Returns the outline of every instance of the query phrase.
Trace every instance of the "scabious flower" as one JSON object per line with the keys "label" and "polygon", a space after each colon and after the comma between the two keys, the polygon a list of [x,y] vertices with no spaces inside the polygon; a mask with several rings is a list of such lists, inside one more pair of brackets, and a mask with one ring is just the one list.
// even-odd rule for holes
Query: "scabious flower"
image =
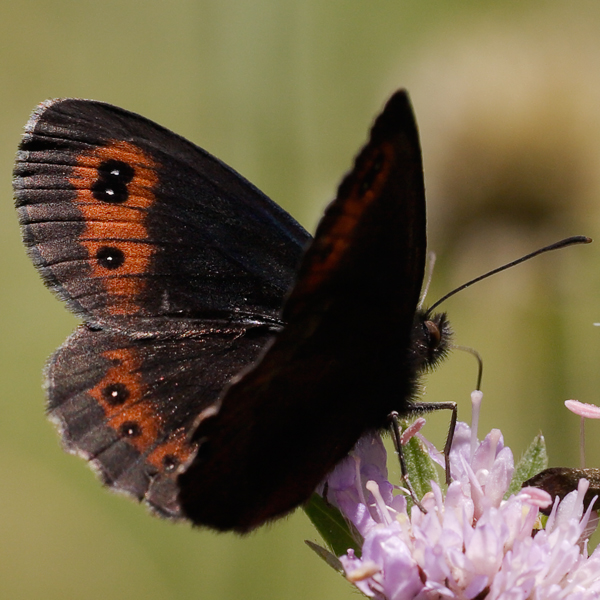
{"label": "scabious flower", "polygon": [[[500,430],[492,430],[481,443],[466,423],[458,423],[450,456],[452,481],[445,494],[437,483],[431,482],[431,490],[421,500],[425,513],[414,505],[409,508],[406,495],[394,494],[394,486],[387,480],[386,453],[379,435],[370,435],[361,439],[352,454],[340,464],[327,479],[326,500],[340,509],[359,544],[339,558],[346,577],[368,597],[389,600],[444,598],[502,600],[546,599],[551,600],[600,598],[600,549],[588,557],[586,536],[591,507],[584,511],[583,499],[588,486],[586,480],[581,479],[577,489],[555,504],[544,529],[540,529],[539,510],[551,506],[552,498],[545,491],[527,486],[505,499],[514,471],[513,453],[505,446]],[[422,439],[436,460],[440,457],[428,442]]]}

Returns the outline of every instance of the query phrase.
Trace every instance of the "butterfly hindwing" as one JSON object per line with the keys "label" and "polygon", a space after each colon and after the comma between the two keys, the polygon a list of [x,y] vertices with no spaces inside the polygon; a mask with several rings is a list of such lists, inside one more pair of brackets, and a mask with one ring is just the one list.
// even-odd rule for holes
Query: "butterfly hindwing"
{"label": "butterfly hindwing", "polygon": [[277,321],[283,298],[291,284],[302,249],[310,237],[290,216],[229,167],[186,140],[140,116],[106,104],[91,101],[67,99],[47,102],[40,106],[29,121],[16,161],[14,187],[24,238],[34,262],[49,286],[67,302],[68,307],[90,324],[110,326],[137,335],[194,328],[196,320],[215,318],[242,321]]}
{"label": "butterfly hindwing", "polygon": [[148,502],[157,512],[174,517],[181,516],[178,504],[175,476],[177,469],[189,459],[194,450],[194,444],[190,442],[190,432],[198,415],[214,405],[226,383],[244,366],[255,359],[272,334],[267,328],[257,328],[252,331],[229,329],[206,331],[204,335],[180,339],[133,339],[125,334],[91,329],[82,325],[52,357],[47,368],[49,417],[59,425],[67,449],[82,455],[91,462],[107,485]]}

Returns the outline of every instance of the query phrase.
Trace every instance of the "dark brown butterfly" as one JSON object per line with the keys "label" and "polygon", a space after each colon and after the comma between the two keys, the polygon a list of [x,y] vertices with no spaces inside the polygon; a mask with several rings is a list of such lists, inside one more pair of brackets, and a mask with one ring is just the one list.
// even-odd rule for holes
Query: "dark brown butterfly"
{"label": "dark brown butterfly", "polygon": [[[600,496],[600,469],[579,469],[563,467],[554,467],[546,469],[523,483],[523,487],[531,486],[542,489],[549,493],[553,500],[558,497],[560,501],[569,493],[577,489],[578,485],[580,479],[587,479],[590,485],[584,497],[584,508],[586,509],[595,497]],[[549,515],[552,509],[552,504],[545,509],[540,509],[544,514]],[[598,500],[593,507],[598,509]]]}
{"label": "dark brown butterfly", "polygon": [[247,531],[298,507],[365,431],[384,427],[392,410],[403,414],[433,408],[414,400],[418,374],[434,364],[446,352],[450,329],[445,317],[418,310],[426,256],[426,215],[421,153],[416,125],[406,92],[394,93],[372,128],[370,138],[324,214],[313,240],[291,217],[230,168],[177,135],[137,115],[103,103],[70,99],[45,102],[29,120],[16,161],[14,187],[25,244],[44,281],[84,322],[48,362],[48,415],[58,423],[66,448],[89,459],[107,485],[146,501],[157,513],[224,530]]}

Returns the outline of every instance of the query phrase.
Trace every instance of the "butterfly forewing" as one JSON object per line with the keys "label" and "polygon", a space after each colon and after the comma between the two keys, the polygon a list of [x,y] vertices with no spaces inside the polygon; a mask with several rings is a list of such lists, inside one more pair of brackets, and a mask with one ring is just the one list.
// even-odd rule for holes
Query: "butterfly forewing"
{"label": "butterfly forewing", "polygon": [[204,151],[171,132],[135,114],[102,103],[79,100],[50,101],[40,106],[29,121],[17,158],[14,183],[17,206],[25,240],[34,262],[49,286],[86,322],[114,327],[139,336],[183,327],[176,319],[187,319],[186,329],[203,328],[193,321],[213,317],[246,322],[278,320],[282,301],[294,278],[295,269],[309,235],[286,213],[234,171]]}
{"label": "butterfly forewing", "polygon": [[348,453],[364,431],[384,425],[390,410],[408,411],[414,377],[408,357],[410,338],[423,276],[425,256],[425,204],[420,150],[414,118],[405,93],[394,95],[374,125],[369,142],[360,153],[350,174],[342,182],[336,200],[329,206],[300,265],[298,279],[283,309],[285,326],[260,361],[227,388],[218,414],[201,422],[193,438],[201,444],[193,463],[180,477],[182,508],[194,522],[222,529],[247,530],[287,512],[306,500],[325,475]]}

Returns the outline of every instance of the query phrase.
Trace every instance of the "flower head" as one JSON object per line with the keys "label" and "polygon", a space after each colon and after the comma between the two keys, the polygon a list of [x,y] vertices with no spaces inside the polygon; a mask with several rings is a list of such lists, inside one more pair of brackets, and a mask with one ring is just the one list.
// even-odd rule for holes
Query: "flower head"
{"label": "flower head", "polygon": [[445,492],[433,481],[431,489],[421,500],[425,513],[416,506],[409,508],[405,495],[393,495],[394,486],[388,481],[384,447],[378,435],[365,436],[357,445],[352,455],[339,465],[328,479],[327,500],[338,507],[362,538],[360,552],[350,549],[340,560],[347,578],[367,596],[387,600],[402,600],[412,598],[436,598],[524,600],[528,598],[557,600],[565,598],[583,599],[600,597],[600,549],[588,556],[581,536],[590,534],[586,527],[590,519],[591,507],[584,511],[584,497],[588,486],[586,480],[580,480],[577,490],[555,503],[544,530],[539,528],[538,509],[550,506],[553,500],[548,493],[536,488],[524,488],[505,499],[514,471],[513,454],[504,444],[500,431],[492,430],[480,443],[467,424],[458,423],[450,458],[453,481]]}

